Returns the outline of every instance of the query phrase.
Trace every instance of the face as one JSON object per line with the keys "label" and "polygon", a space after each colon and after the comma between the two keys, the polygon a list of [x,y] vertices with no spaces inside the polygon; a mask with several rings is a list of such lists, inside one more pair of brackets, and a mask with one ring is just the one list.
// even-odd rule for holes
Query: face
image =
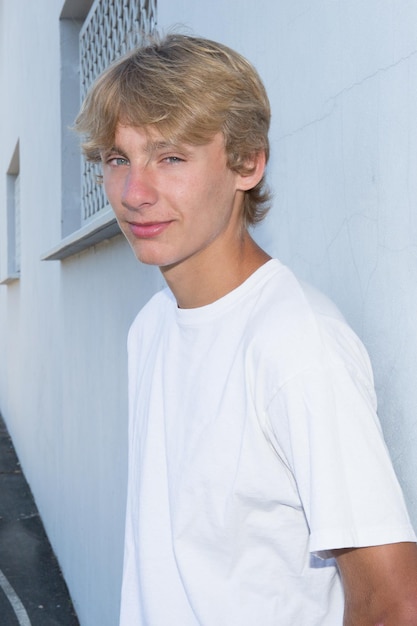
{"label": "face", "polygon": [[150,134],[139,128],[118,125],[114,148],[102,155],[104,187],[109,201],[114,210],[121,229],[139,260],[145,263],[157,265],[163,268],[180,264],[191,267],[194,262],[210,262],[213,257],[217,258],[234,246],[242,227],[243,188],[248,182],[227,167],[222,133],[215,135],[211,142],[202,146],[184,144],[174,145],[167,142],[155,131]]}

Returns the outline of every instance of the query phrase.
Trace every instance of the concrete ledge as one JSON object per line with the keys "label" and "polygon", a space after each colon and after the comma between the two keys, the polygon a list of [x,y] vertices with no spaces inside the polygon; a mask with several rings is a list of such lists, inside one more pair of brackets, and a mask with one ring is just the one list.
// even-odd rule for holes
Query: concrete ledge
{"label": "concrete ledge", "polygon": [[78,253],[104,240],[109,239],[121,233],[112,209],[107,209],[99,213],[100,215],[84,226],[70,235],[61,240],[56,246],[42,255],[41,260],[45,261],[56,260],[61,260]]}
{"label": "concrete ledge", "polygon": [[13,273],[0,280],[0,285],[8,285],[13,283],[19,280],[20,278],[20,273]]}

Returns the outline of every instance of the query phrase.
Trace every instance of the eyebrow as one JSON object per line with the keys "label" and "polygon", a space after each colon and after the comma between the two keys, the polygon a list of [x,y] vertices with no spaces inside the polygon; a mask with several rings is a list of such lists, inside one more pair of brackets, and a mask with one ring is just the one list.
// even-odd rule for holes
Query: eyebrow
{"label": "eyebrow", "polygon": [[[144,147],[144,152],[147,157],[148,162],[159,152],[165,150],[179,152],[186,158],[190,159],[194,157],[192,151],[193,145],[189,144],[161,139],[163,140],[148,140]],[[102,150],[100,156],[103,161],[111,155],[115,154],[127,160],[129,160],[126,152],[116,144],[107,149]]]}
{"label": "eyebrow", "polygon": [[178,142],[166,140],[150,141],[145,145],[145,151],[147,154],[152,155],[160,151],[166,150],[170,150],[179,151],[185,154],[189,155],[191,150],[192,146],[188,146],[182,142]]}
{"label": "eyebrow", "polygon": [[150,141],[146,144],[145,151],[151,153],[159,150],[168,148],[170,149],[174,148],[178,148],[179,146],[173,142],[161,140],[159,141]]}
{"label": "eyebrow", "polygon": [[109,148],[103,149],[101,151],[101,156],[104,157],[114,153],[126,157],[126,153],[119,147],[116,145],[114,145]]}
{"label": "eyebrow", "polygon": [[[184,151],[188,151],[184,144],[179,143],[165,140],[153,141],[149,140],[145,145],[144,151],[148,154],[152,154],[160,150],[168,149],[172,149]],[[113,145],[108,149],[102,151],[102,155],[107,155],[112,153],[116,153],[126,157],[125,151],[117,145]]]}

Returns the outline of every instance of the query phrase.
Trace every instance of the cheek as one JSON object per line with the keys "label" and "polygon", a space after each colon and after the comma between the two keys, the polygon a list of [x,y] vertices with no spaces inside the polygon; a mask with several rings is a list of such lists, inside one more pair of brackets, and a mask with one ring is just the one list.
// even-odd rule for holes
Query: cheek
{"label": "cheek", "polygon": [[208,201],[212,211],[217,217],[222,216],[227,220],[229,218],[234,206],[235,192],[235,188],[232,181],[228,176],[223,174],[223,176],[219,175],[218,178],[213,178],[207,187],[206,194]]}
{"label": "cheek", "polygon": [[189,190],[194,197],[214,209],[219,208],[223,208],[226,203],[227,205],[234,196],[234,190],[232,181],[224,171],[217,171],[214,165],[212,169],[207,171],[205,176],[199,177],[198,179],[190,181],[190,185]]}
{"label": "cheek", "polygon": [[117,210],[117,207],[120,202],[121,198],[121,191],[114,181],[110,181],[109,179],[104,176],[103,179],[103,184],[104,192],[110,204],[115,211]]}

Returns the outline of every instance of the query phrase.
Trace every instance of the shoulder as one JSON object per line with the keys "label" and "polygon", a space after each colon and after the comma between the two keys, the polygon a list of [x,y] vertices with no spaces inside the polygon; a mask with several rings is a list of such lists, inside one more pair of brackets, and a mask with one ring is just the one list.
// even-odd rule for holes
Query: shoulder
{"label": "shoulder", "polygon": [[359,337],[346,320],[335,304],[326,296],[310,285],[301,282],[300,284],[309,307],[314,318],[317,333],[322,347],[331,363],[336,366],[341,365],[349,370],[356,377],[368,382],[369,386],[373,389],[373,373],[367,350]]}
{"label": "shoulder", "polygon": [[362,342],[347,322],[335,303],[318,289],[298,279],[291,270],[277,261],[276,270],[265,284],[260,292],[249,333],[255,350],[262,351],[262,360],[266,365],[282,363],[284,370],[285,381],[310,368],[326,367],[339,365],[367,381],[367,385],[373,386],[372,372],[367,352]]}
{"label": "shoulder", "polygon": [[317,289],[301,280],[286,266],[275,259],[270,262],[268,274],[265,270],[262,276],[263,281],[259,281],[258,286],[259,294],[257,312],[266,318],[275,319],[281,323],[285,322],[285,329],[293,327],[299,330],[301,325],[307,326],[315,323],[319,320],[335,320],[343,324],[347,323],[337,307],[330,299]]}
{"label": "shoulder", "polygon": [[128,345],[135,341],[141,334],[145,334],[149,335],[153,333],[153,330],[161,326],[162,320],[171,312],[176,305],[172,294],[168,288],[164,288],[153,295],[150,299],[137,314],[129,330],[128,339]]}

